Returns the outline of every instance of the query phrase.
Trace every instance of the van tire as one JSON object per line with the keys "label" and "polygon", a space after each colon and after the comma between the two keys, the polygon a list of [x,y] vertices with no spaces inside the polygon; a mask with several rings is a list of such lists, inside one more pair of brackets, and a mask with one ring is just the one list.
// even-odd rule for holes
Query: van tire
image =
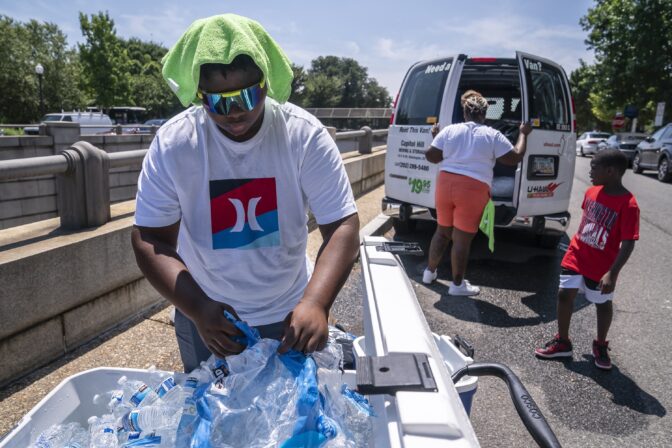
{"label": "van tire", "polygon": [[416,229],[417,221],[412,219],[407,220],[403,221],[397,218],[393,218],[393,227],[396,235],[402,235],[412,233]]}
{"label": "van tire", "polygon": [[549,249],[556,249],[558,246],[562,238],[562,235],[554,235],[542,234],[537,236],[537,245],[542,248]]}

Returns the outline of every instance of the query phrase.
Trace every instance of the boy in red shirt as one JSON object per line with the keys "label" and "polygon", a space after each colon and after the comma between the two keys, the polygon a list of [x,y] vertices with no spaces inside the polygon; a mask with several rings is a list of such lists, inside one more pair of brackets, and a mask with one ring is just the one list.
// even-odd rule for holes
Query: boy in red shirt
{"label": "boy in red shirt", "polygon": [[578,231],[573,238],[561,264],[561,270],[557,309],[558,319],[558,334],[542,348],[537,348],[534,353],[540,358],[572,357],[572,344],[569,339],[569,327],[573,309],[573,302],[578,292],[585,292],[586,299],[596,305],[597,315],[597,339],[593,341],[593,353],[595,364],[600,369],[609,370],[612,366],[608,353],[609,347],[606,339],[613,315],[612,298],[619,273],[634,249],[635,241],[639,239],[639,209],[635,197],[622,185],[622,177],[627,168],[628,160],[624,154],[616,150],[605,150],[596,154],[591,161],[590,176],[593,186],[586,191],[582,205],[583,215]]}

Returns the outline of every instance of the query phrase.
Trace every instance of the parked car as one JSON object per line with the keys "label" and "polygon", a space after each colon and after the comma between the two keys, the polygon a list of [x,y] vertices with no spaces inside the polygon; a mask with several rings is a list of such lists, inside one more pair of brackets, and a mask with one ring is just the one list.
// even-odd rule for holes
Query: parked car
{"label": "parked car", "polygon": [[672,123],[668,123],[667,125],[659,129],[654,133],[639,143],[636,148],[632,164],[632,169],[634,173],[641,173],[645,170],[656,170],[658,180],[662,182],[668,182],[672,181]]}
{"label": "parked car", "polygon": [[637,144],[646,138],[646,134],[640,133],[618,133],[611,136],[605,141],[600,142],[598,145],[598,151],[606,149],[614,149],[619,150],[627,156],[631,164],[634,157]]}
{"label": "parked car", "polygon": [[584,156],[588,154],[593,154],[597,153],[598,149],[598,144],[602,141],[604,141],[610,137],[610,134],[602,132],[597,132],[593,131],[583,133],[576,141],[576,151],[579,155]]}
{"label": "parked car", "polygon": [[[100,134],[112,132],[112,121],[108,115],[98,112],[84,112],[75,111],[71,112],[49,113],[42,117],[40,123],[61,121],[70,122],[77,122],[86,127],[81,129],[81,134]],[[29,126],[24,128],[24,134],[29,135],[39,135],[39,125]]]}
{"label": "parked car", "polygon": [[150,134],[154,132],[161,126],[168,121],[168,119],[160,118],[150,119],[145,121],[142,125],[138,125],[136,128],[131,128],[133,129],[127,133],[146,134]]}

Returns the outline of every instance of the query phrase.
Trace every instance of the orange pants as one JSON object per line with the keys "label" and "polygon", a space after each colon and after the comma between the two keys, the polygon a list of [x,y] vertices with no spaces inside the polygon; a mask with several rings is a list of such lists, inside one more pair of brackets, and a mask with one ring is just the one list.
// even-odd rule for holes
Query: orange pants
{"label": "orange pants", "polygon": [[446,227],[454,227],[464,232],[477,233],[485,206],[490,198],[490,190],[487,184],[467,176],[441,171],[437,177],[437,183],[435,193],[435,199],[438,225]]}

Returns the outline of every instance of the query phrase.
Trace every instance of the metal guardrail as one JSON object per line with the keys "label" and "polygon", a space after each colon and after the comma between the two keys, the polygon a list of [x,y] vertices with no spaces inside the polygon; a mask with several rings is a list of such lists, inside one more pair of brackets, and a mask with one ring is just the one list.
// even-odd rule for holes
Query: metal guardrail
{"label": "metal guardrail", "polygon": [[393,108],[306,108],[304,109],[318,118],[336,118],[345,119],[378,118],[380,119],[389,118],[393,112]]}
{"label": "metal guardrail", "polygon": [[[58,209],[62,227],[66,229],[76,229],[101,225],[110,220],[109,169],[137,165],[141,164],[148,150],[144,149],[108,153],[87,142],[79,141],[57,155],[0,161],[0,181],[48,175],[56,175]],[[358,139],[358,153],[367,154],[372,152],[373,135],[380,136],[387,135],[387,129],[373,130],[365,126],[360,130],[335,133],[335,140]]]}

